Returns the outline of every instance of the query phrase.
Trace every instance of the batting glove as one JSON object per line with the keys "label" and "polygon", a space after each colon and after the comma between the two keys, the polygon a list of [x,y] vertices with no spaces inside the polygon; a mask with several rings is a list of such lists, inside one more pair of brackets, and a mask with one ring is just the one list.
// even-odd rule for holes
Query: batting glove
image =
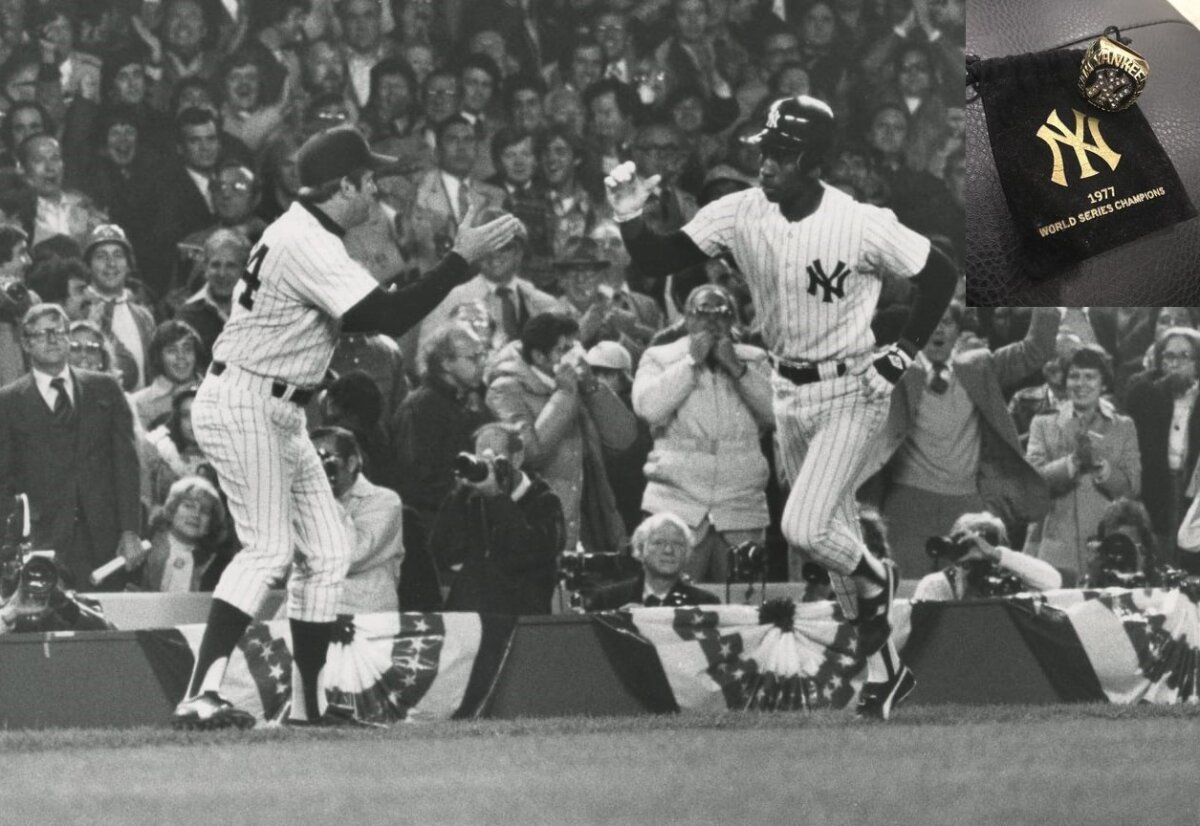
{"label": "batting glove", "polygon": [[913,358],[897,344],[893,344],[882,351],[868,366],[860,377],[863,390],[870,401],[889,396],[905,371],[913,362]]}
{"label": "batting glove", "polygon": [[615,166],[605,179],[607,197],[617,222],[622,223],[641,216],[644,205],[650,195],[658,186],[661,176],[655,175],[647,179],[641,179],[637,174],[635,163],[628,161]]}

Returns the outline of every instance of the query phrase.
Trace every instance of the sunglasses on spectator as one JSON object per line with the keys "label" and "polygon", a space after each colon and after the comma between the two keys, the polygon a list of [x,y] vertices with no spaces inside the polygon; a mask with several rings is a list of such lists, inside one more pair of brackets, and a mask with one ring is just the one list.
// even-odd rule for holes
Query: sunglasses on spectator
{"label": "sunglasses on spectator", "polygon": [[92,342],[71,341],[70,348],[70,352],[78,352],[99,353],[104,349],[102,343],[91,341]]}

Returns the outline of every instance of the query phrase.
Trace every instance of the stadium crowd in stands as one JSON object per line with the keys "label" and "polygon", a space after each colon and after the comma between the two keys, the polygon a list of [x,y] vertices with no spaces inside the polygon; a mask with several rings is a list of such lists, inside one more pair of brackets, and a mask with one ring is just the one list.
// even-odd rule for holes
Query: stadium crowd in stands
{"label": "stadium crowd in stands", "polygon": [[[347,249],[387,286],[424,272],[450,248],[462,218],[511,212],[525,223],[522,238],[492,256],[406,337],[345,335],[308,417],[359,547],[364,584],[348,597],[358,606],[395,606],[379,592],[398,588],[401,608],[436,608],[448,588],[454,605],[544,610],[556,551],[624,552],[647,514],[696,545],[679,563],[696,582],[722,580],[728,548],[749,539],[766,543],[771,575],[801,581],[804,557],[785,548],[779,533],[780,482],[771,425],[771,370],[739,272],[726,258],[673,274],[664,288],[632,267],[603,194],[603,176],[625,159],[662,178],[643,215],[656,231],[681,228],[702,204],[757,183],[758,150],[740,140],[759,129],[772,99],[806,93],[831,103],[839,134],[821,177],[860,200],[884,206],[961,262],[963,243],[963,0],[438,0],[0,0],[0,485],[32,497],[35,541],[53,543],[75,587],[90,568],[120,553],[128,567],[99,588],[201,589],[239,547],[191,427],[191,403],[257,237],[297,197],[296,149],[315,132],[348,123],[398,162],[381,174],[372,218],[346,235]],[[931,572],[925,539],[950,533],[963,514],[992,514],[997,526],[977,557],[1025,551],[1056,569],[1036,582],[1080,582],[1111,503],[1144,501],[1148,528],[1134,533],[1143,558],[1198,568],[1198,315],[1192,308],[968,309],[956,303],[893,397],[891,420],[861,497],[888,521],[892,553],[909,579]],[[873,325],[880,343],[896,339],[907,315],[908,284],[886,280]],[[470,484],[452,470],[457,454],[487,448],[492,471]],[[537,537],[518,549],[507,536]]]}

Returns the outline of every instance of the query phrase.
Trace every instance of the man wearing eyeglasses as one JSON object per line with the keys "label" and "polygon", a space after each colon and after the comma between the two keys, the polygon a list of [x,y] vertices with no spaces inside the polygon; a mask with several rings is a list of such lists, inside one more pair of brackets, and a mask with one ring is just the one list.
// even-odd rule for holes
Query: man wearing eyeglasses
{"label": "man wearing eyeglasses", "polygon": [[178,244],[179,256],[178,269],[173,283],[183,288],[189,283],[195,267],[201,264],[208,239],[219,229],[227,229],[241,234],[252,244],[256,242],[265,228],[264,220],[255,214],[261,200],[261,186],[258,176],[237,159],[226,159],[219,164],[216,172],[208,185],[216,219],[214,223],[187,236]]}
{"label": "man wearing eyeglasses", "polygon": [[[38,304],[29,309],[22,321],[22,342],[32,371],[0,390],[0,513],[6,514],[15,494],[27,493],[31,508],[32,540],[35,548],[52,550],[67,587],[91,590],[89,573],[117,556],[126,558],[125,571],[136,569],[145,556],[138,535],[140,522],[139,475],[131,408],[113,376],[73,368],[68,365],[70,345],[67,314],[56,304]],[[122,590],[126,579],[120,572],[103,581],[97,590]]]}
{"label": "man wearing eyeglasses", "polygon": [[683,338],[648,348],[643,355],[633,386],[633,410],[651,426],[655,440],[646,469],[647,485],[641,505],[649,513],[673,513],[685,520],[697,540],[685,569],[694,581],[723,582],[728,576],[727,549],[746,541],[763,541],[769,518],[765,492],[769,469],[760,444],[761,435],[773,425],[770,367],[764,349],[734,341],[735,305],[730,295],[718,285],[704,285],[693,290],[687,301]]}
{"label": "man wearing eyeglasses", "polygon": [[591,594],[586,603],[589,611],[616,610],[627,606],[672,607],[717,604],[721,601],[715,594],[684,582],[684,571],[694,544],[693,537],[684,520],[669,512],[648,516],[634,532],[631,542],[633,557],[641,563],[642,571],[636,578],[601,587]]}

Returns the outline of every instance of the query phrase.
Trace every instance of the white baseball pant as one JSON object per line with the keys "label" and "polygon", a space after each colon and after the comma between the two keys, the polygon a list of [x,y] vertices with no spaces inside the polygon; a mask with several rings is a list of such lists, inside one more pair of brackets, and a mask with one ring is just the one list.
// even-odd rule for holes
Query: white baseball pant
{"label": "white baseball pant", "polygon": [[783,513],[781,527],[785,539],[827,569],[840,604],[849,617],[857,616],[856,589],[848,577],[857,567],[867,549],[862,538],[855,495],[877,437],[886,422],[890,403],[888,397],[870,402],[863,393],[858,376],[850,375],[798,386],[775,373],[772,378],[779,456],[791,488]]}
{"label": "white baseball pant", "polygon": [[252,615],[259,609],[271,582],[281,577],[294,560],[288,583],[290,618],[311,622],[333,622],[350,559],[350,544],[338,506],[317,452],[309,439],[303,410],[296,404],[269,396],[270,381],[231,368],[220,376],[206,376],[193,404],[192,415],[197,442],[217,473],[243,548],[225,569],[213,595]]}

